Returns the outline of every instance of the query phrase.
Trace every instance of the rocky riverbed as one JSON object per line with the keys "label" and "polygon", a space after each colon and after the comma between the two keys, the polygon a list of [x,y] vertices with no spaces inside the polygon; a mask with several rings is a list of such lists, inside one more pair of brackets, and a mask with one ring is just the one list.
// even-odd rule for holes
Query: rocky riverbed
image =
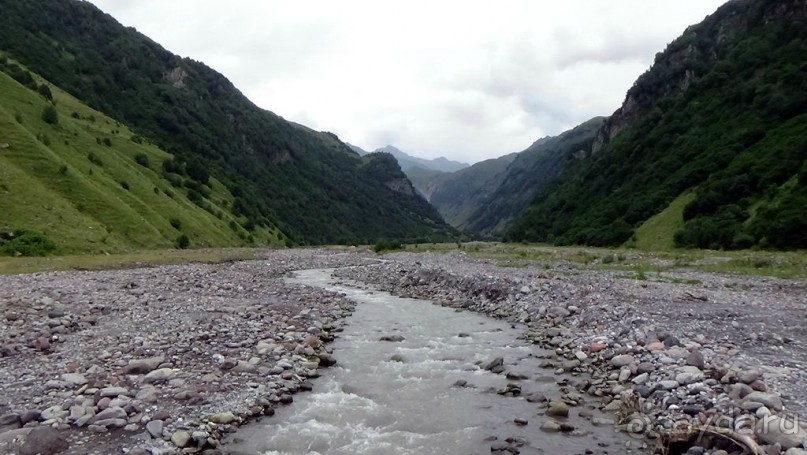
{"label": "rocky riverbed", "polygon": [[188,265],[96,272],[49,273],[0,277],[0,453],[151,454],[188,453],[217,453],[221,436],[245,420],[273,413],[276,405],[292,402],[295,391],[309,390],[319,368],[335,362],[323,344],[331,339],[339,319],[349,314],[354,304],[337,295],[309,287],[288,285],[282,277],[290,270],[366,263],[365,255],[308,250],[269,252],[266,260],[213,265]]}
{"label": "rocky riverbed", "polygon": [[[807,405],[804,366],[807,362],[805,323],[807,316],[807,286],[802,282],[762,277],[747,277],[688,272],[667,272],[638,277],[562,261],[528,263],[523,267],[503,267],[457,252],[445,254],[387,254],[385,263],[339,271],[340,276],[370,283],[395,294],[435,300],[449,306],[525,323],[530,328],[524,336],[540,345],[553,349],[555,354],[542,365],[558,374],[577,374],[576,391],[601,398],[602,407],[615,413],[619,428],[669,449],[669,453],[739,453],[739,449],[762,450],[766,453],[804,454],[807,431],[797,423]],[[730,443],[725,430],[732,430],[728,435],[740,443]]]}
{"label": "rocky riverbed", "polygon": [[[359,251],[291,250],[267,253],[265,260],[212,265],[189,265],[96,272],[49,273],[0,277],[0,453],[153,454],[190,453],[221,454],[220,439],[246,421],[273,414],[276,407],[293,401],[293,394],[314,387],[319,368],[335,362],[325,343],[338,333],[340,319],[352,313],[353,303],[336,294],[284,281],[289,270],[355,266],[337,271],[337,275],[373,285],[396,294],[431,299],[450,306],[526,324],[525,338],[554,352],[542,363],[543,371],[574,378],[572,392],[551,403],[535,403],[547,431],[563,425],[561,408],[575,414],[576,393],[599,399],[602,408],[614,414],[619,427],[652,445],[660,441],[680,444],[668,453],[733,453],[758,443],[766,453],[801,454],[807,431],[789,424],[807,409],[805,386],[807,289],[804,282],[688,272],[652,274],[644,279],[564,261],[534,262],[515,269],[460,253],[395,253],[379,257]],[[701,425],[716,429],[699,439],[689,431]],[[737,442],[732,444],[718,429],[731,429]]]}

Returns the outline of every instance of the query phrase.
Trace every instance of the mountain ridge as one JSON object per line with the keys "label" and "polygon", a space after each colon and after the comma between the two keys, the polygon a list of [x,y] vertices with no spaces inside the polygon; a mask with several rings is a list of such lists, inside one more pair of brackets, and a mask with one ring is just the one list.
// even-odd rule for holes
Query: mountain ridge
{"label": "mountain ridge", "polygon": [[[89,3],[72,0],[18,2],[0,0],[7,21],[0,39],[0,49],[96,109],[132,127],[137,135],[152,139],[159,147],[175,156],[192,175],[202,180],[208,173],[220,180],[236,199],[228,209],[251,225],[275,226],[296,243],[368,243],[379,237],[410,238],[444,238],[454,232],[422,198],[397,193],[359,170],[363,161],[335,136],[292,123],[251,103],[228,79],[199,62],[174,55],[132,28],[127,28]],[[397,223],[388,223],[388,217],[396,218]]]}
{"label": "mountain ridge", "polygon": [[807,248],[807,161],[807,115],[804,110],[807,100],[804,56],[807,52],[807,5],[801,0],[741,0],[726,3],[701,23],[691,26],[658,55],[653,66],[636,80],[622,104],[598,132],[590,154],[574,166],[565,169],[556,180],[539,192],[526,212],[507,233],[507,240],[611,246],[636,244],[637,228],[663,210],[688,191],[695,192],[682,211],[682,228],[666,241],[671,246],[723,249],[758,247],[765,248]]}

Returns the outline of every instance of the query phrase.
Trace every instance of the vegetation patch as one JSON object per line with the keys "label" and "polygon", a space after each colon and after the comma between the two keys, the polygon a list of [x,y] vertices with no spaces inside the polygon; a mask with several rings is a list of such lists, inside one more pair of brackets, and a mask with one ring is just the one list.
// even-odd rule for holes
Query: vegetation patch
{"label": "vegetation patch", "polygon": [[55,243],[42,233],[26,230],[17,230],[11,235],[6,235],[4,239],[0,238],[0,242],[2,242],[2,246],[0,246],[0,252],[12,256],[25,256],[29,257],[42,256],[46,256],[51,253],[56,249]]}

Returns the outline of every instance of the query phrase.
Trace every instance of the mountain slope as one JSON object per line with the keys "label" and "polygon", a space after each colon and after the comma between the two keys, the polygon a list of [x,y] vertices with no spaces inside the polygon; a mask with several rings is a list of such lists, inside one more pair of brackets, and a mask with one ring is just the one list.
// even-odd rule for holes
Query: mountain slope
{"label": "mountain slope", "polygon": [[456,172],[435,177],[425,187],[425,193],[430,203],[435,206],[450,224],[477,237],[495,238],[501,235],[508,223],[520,215],[532,200],[536,191],[548,184],[564,167],[589,153],[595,134],[603,123],[604,118],[594,118],[573,129],[554,137],[542,138],[523,151],[498,158],[477,163],[470,167]]}
{"label": "mountain slope", "polygon": [[[231,215],[226,208],[234,198],[220,183],[212,178],[206,186],[194,187],[208,195],[206,202],[194,203],[186,197],[183,184],[189,182],[174,173],[174,185],[160,173],[161,163],[172,159],[171,155],[145,142],[122,125],[89,108],[56,87],[45,84],[13,62],[0,57],[0,92],[3,96],[0,106],[0,224],[0,233],[27,230],[43,233],[54,245],[57,253],[106,252],[172,247],[183,234],[188,237],[188,246],[195,247],[282,243],[284,238],[276,227],[253,227],[251,233],[239,225],[245,221]],[[6,70],[25,80],[33,87],[47,87],[47,97],[7,75]],[[55,102],[54,116],[45,121],[42,114],[54,105],[48,97]]]}
{"label": "mountain slope", "polygon": [[[248,225],[277,226],[290,238],[303,243],[369,242],[378,237],[394,235],[405,238],[444,236],[451,230],[421,198],[395,192],[359,170],[363,161],[332,134],[315,132],[254,106],[223,76],[199,62],[175,56],[133,29],[124,27],[89,3],[72,0],[0,0],[0,7],[4,14],[4,30],[0,37],[0,49],[92,107],[132,127],[137,134],[151,139],[164,150],[172,153],[188,176],[202,183],[210,174],[221,181],[235,197],[231,210],[236,215],[245,217]],[[388,232],[392,223],[380,216],[395,218],[396,233]]]}
{"label": "mountain slope", "polygon": [[753,246],[784,248],[807,248],[807,77],[807,7],[803,1],[744,0],[727,3],[700,24],[691,27],[657,56],[653,67],[635,82],[622,105],[598,132],[591,157],[565,170],[555,182],[537,194],[534,203],[508,233],[509,240],[547,241],[563,244],[618,245],[630,240],[638,226],[664,209],[686,191],[694,191],[695,197],[683,208],[683,227],[674,234],[675,245],[708,248],[743,248]]}

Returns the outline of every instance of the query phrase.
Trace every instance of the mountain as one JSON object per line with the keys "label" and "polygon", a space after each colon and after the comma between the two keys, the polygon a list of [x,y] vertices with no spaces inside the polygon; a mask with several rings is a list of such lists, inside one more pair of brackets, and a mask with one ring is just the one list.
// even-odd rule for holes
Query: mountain
{"label": "mountain", "polygon": [[[371,172],[375,169],[332,134],[313,131],[255,106],[223,76],[199,62],[174,55],[135,30],[123,26],[88,2],[73,0],[0,0],[4,18],[0,44],[0,51],[95,110],[104,113],[170,155],[154,165],[163,175],[179,182],[187,196],[203,204],[215,203],[206,195],[212,177],[233,200],[225,207],[243,228],[279,229],[283,237],[300,244],[370,242],[379,237],[406,239],[442,239],[453,231],[421,197],[392,189]],[[377,168],[387,171],[387,162]]]}
{"label": "mountain", "polygon": [[591,147],[596,134],[605,119],[598,117],[586,122],[575,128],[556,136],[539,139],[524,151],[477,163],[466,169],[436,177],[425,189],[424,194],[450,224],[477,237],[496,238],[502,235],[507,224],[519,216],[532,200],[534,194],[550,182],[565,166],[582,158]]}
{"label": "mountain", "polygon": [[807,4],[802,0],[737,0],[726,3],[701,23],[690,27],[657,56],[652,67],[633,84],[620,108],[600,127],[588,157],[565,168],[555,181],[537,193],[531,206],[506,234],[509,240],[614,246],[626,243],[659,247],[738,248],[807,248],[807,59]]}
{"label": "mountain", "polygon": [[[14,254],[43,254],[52,250],[60,254],[95,253],[147,248],[167,248],[174,245],[196,247],[282,244],[286,239],[275,225],[242,227],[242,221],[228,210],[234,199],[222,184],[212,177],[204,186],[174,174],[165,175],[161,170],[161,162],[172,162],[172,156],[131,131],[125,126],[94,110],[5,57],[0,57],[0,91],[4,95],[0,108],[0,227],[0,250]],[[20,243],[26,236],[13,234],[20,230],[37,231],[40,247],[32,250],[31,242]],[[190,197],[192,191],[204,196]]]}
{"label": "mountain", "polygon": [[412,156],[391,145],[386,146],[378,149],[375,151],[389,153],[395,157],[405,173],[410,169],[418,167],[429,170],[444,172],[454,172],[469,166],[468,164],[449,160],[443,157],[439,157],[435,159],[425,159]]}
{"label": "mountain", "polygon": [[345,143],[352,151],[356,152],[359,156],[363,156],[368,154],[370,152],[368,152],[360,147],[353,145],[349,143]]}

